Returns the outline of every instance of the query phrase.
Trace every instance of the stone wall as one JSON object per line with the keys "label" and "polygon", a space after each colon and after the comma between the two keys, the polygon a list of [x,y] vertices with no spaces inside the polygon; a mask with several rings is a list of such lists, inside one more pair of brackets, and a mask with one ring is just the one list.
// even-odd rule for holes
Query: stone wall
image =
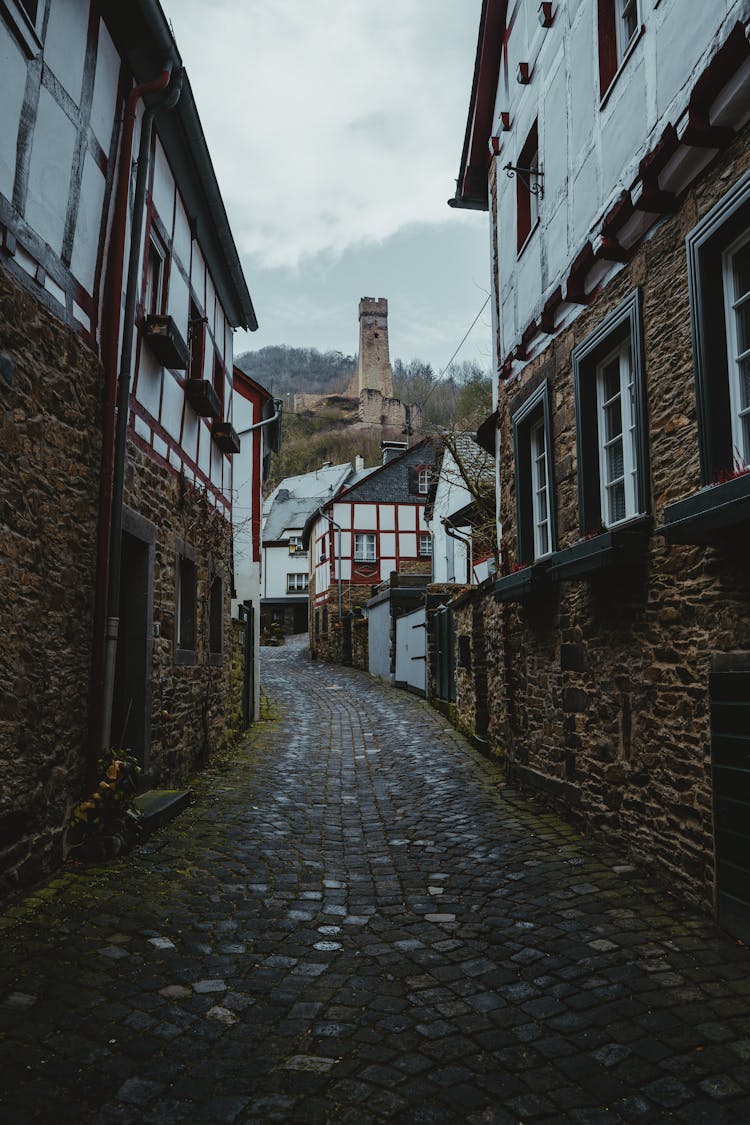
{"label": "stone wall", "polygon": [[63,833],[69,813],[83,795],[87,733],[87,702],[92,651],[97,511],[101,451],[100,416],[102,377],[98,360],[79,339],[0,269],[0,633],[3,639],[0,654],[0,893],[34,880],[61,862]]}
{"label": "stone wall", "polygon": [[[668,546],[656,532],[631,566],[556,585],[547,594],[505,607],[487,605],[484,627],[492,655],[490,739],[507,751],[517,777],[543,788],[576,809],[589,830],[629,848],[694,897],[711,904],[714,878],[708,679],[713,654],[750,650],[750,569],[747,564],[747,542],[738,538],[723,547]],[[576,452],[571,350],[594,330],[605,315],[638,286],[642,291],[652,513],[658,529],[666,505],[700,488],[699,464],[685,242],[685,235],[750,165],[747,129],[687,196],[678,213],[664,220],[590,306],[500,393],[501,504],[506,566],[517,561],[511,415],[543,378],[550,379],[554,476],[559,548],[570,546],[579,538]]]}
{"label": "stone wall", "polygon": [[[203,493],[129,443],[126,479],[126,505],[156,526],[153,586],[153,618],[154,624],[150,753],[147,765],[150,784],[161,787],[180,786],[222,744],[236,709],[231,676],[233,633],[231,614],[231,526],[210,504]],[[176,561],[180,541],[194,550],[197,575],[197,638],[194,664],[180,664],[175,661]],[[218,662],[209,654],[209,567],[223,576],[223,658]]]}

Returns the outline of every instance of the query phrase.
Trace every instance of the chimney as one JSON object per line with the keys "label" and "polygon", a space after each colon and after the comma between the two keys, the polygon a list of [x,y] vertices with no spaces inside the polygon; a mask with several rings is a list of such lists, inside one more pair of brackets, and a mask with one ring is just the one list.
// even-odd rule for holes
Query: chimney
{"label": "chimney", "polygon": [[381,442],[382,460],[384,466],[405,452],[408,448],[407,442],[402,442],[391,440],[385,440]]}
{"label": "chimney", "polygon": [[357,454],[355,457],[355,463],[354,467],[356,472],[361,472],[364,468],[364,459],[362,455]]}

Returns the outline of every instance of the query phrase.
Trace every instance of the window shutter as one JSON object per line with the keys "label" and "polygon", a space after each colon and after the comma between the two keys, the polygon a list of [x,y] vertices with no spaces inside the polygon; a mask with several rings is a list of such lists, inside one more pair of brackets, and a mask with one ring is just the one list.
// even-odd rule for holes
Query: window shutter
{"label": "window shutter", "polygon": [[598,0],[598,30],[599,52],[600,98],[602,98],[608,89],[617,70],[617,50],[615,16],[615,0]]}

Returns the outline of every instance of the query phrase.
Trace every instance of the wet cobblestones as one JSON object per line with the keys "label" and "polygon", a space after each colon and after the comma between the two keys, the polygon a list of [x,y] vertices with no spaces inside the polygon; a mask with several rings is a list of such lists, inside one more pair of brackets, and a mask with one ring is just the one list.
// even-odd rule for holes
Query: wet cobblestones
{"label": "wet cobblestones", "polygon": [[264,678],[278,717],[255,728],[236,761],[201,778],[197,803],[144,848],[108,867],[70,870],[5,912],[0,931],[0,1081],[4,1121],[168,1124],[176,1122],[577,1122],[622,1121],[747,1122],[750,1118],[750,959],[746,950],[657,888],[641,882],[627,862],[581,840],[573,829],[503,786],[498,768],[480,758],[426,704],[353,671],[308,663],[300,646],[264,651]]}

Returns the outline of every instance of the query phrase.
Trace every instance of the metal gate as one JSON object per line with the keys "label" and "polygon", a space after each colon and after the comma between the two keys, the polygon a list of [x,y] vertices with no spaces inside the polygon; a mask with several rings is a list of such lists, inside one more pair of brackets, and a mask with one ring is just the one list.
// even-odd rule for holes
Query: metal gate
{"label": "metal gate", "polygon": [[438,698],[450,702],[455,702],[456,698],[455,665],[455,634],[453,612],[451,606],[443,606],[436,611],[433,619],[435,635],[436,671],[436,693]]}
{"label": "metal gate", "polygon": [[709,678],[711,721],[717,904],[718,920],[721,926],[745,942],[750,941],[750,670],[713,672]]}

